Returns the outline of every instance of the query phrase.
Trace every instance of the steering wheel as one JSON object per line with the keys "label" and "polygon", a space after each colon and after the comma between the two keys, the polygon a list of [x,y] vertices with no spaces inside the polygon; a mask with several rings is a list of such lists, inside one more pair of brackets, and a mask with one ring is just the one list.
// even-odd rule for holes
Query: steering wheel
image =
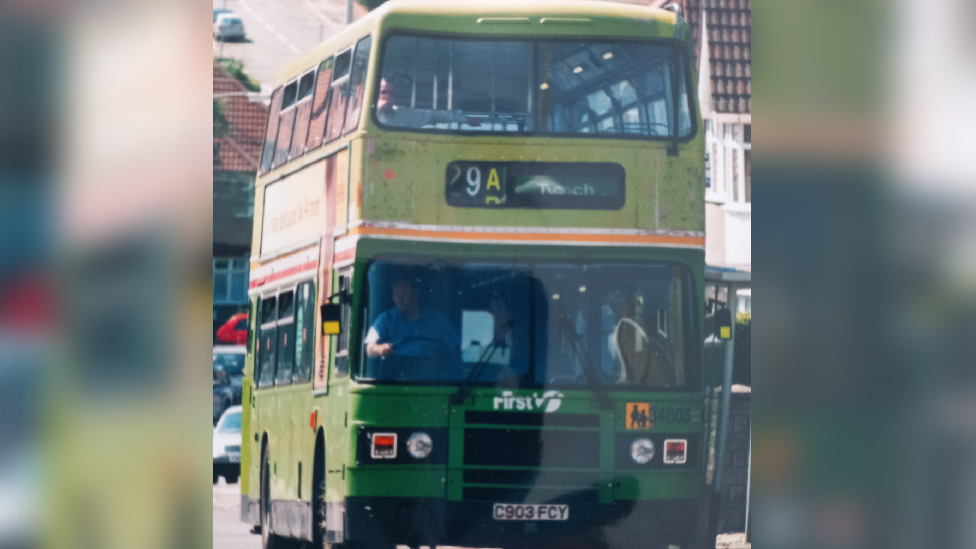
{"label": "steering wheel", "polygon": [[424,336],[411,336],[392,343],[392,347],[395,351],[397,347],[410,342],[421,341],[426,341],[436,343],[440,348],[440,353],[435,357],[425,357],[421,356],[417,358],[437,358],[441,359],[450,358],[453,353],[452,349],[445,343],[441,340],[436,338]]}

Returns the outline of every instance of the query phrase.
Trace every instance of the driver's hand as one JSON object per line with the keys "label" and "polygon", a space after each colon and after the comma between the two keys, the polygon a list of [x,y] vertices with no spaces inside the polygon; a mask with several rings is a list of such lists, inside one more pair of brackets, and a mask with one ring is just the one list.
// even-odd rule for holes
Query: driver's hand
{"label": "driver's hand", "polygon": [[391,343],[379,344],[373,343],[369,343],[366,348],[367,354],[370,357],[380,357],[394,354],[393,353],[393,347]]}

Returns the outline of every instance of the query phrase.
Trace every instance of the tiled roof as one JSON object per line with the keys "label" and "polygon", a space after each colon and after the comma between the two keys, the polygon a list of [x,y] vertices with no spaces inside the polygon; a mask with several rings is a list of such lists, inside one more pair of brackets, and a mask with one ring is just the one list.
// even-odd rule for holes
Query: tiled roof
{"label": "tiled roof", "polygon": [[[220,144],[221,170],[256,172],[259,164],[268,112],[267,107],[260,102],[252,102],[247,96],[221,97],[222,111],[231,126],[231,136],[223,138],[214,138],[214,142]],[[213,67],[213,94],[242,93],[249,92],[240,82],[215,63]]]}
{"label": "tiled roof", "polygon": [[702,59],[702,18],[704,14],[709,54],[708,58],[712,92],[712,108],[717,113],[751,113],[751,0],[656,0],[651,4],[659,7],[673,2],[681,6],[693,32],[699,66]]}
{"label": "tiled roof", "polygon": [[703,0],[704,6],[713,100],[713,109],[720,113],[751,113],[751,0]]}

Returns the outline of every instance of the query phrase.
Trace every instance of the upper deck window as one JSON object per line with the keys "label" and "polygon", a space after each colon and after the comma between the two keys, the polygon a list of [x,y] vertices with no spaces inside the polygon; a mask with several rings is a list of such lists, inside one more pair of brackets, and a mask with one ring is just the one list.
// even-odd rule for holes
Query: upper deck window
{"label": "upper deck window", "polygon": [[385,41],[375,112],[376,120],[381,126],[449,132],[492,132],[550,134],[592,134],[670,139],[691,137],[693,128],[688,92],[686,63],[674,44],[615,41],[549,41],[463,40],[395,35]]}

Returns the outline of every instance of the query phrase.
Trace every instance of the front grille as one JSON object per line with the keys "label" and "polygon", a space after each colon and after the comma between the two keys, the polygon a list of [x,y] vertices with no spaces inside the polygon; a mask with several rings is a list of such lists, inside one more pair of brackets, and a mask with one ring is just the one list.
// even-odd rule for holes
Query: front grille
{"label": "front grille", "polygon": [[464,435],[464,466],[500,466],[556,468],[599,469],[600,432],[596,431],[568,431],[529,429],[510,429],[466,428]]}
{"label": "front grille", "polygon": [[463,500],[468,501],[489,501],[497,503],[528,503],[532,504],[551,503],[596,503],[599,499],[599,493],[597,489],[590,489],[572,490],[553,488],[537,488],[526,489],[466,487],[463,490]]}
{"label": "front grille", "polygon": [[596,414],[552,414],[467,410],[465,414],[462,499],[468,501],[489,501],[497,503],[549,503],[594,502],[599,501],[600,461],[600,416]]}
{"label": "front grille", "polygon": [[478,424],[547,427],[598,428],[600,424],[600,419],[598,415],[590,414],[549,414],[514,412],[469,411],[465,412],[465,423],[470,424]]}
{"label": "front grille", "polygon": [[561,486],[585,487],[595,485],[600,480],[597,472],[532,471],[470,469],[463,472],[463,481],[467,484],[484,484],[530,486]]}

